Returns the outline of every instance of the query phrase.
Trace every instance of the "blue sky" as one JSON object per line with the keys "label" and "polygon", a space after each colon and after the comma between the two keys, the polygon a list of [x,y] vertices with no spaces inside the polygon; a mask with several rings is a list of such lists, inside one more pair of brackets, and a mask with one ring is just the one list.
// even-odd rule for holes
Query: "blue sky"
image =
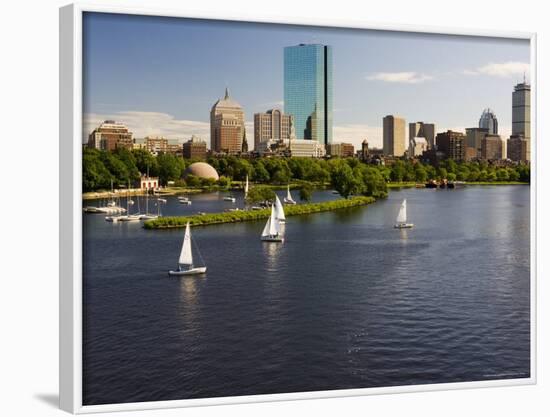
{"label": "blue sky", "polygon": [[529,41],[521,40],[327,28],[93,13],[84,17],[84,137],[103,119],[111,118],[127,124],[138,138],[150,134],[185,140],[195,133],[209,141],[209,111],[214,102],[223,95],[226,85],[233,98],[243,106],[247,123],[247,137],[253,142],[252,122],[254,113],[277,107],[283,108],[283,47],[303,43],[322,43],[333,46],[334,96],[334,142],[350,141],[357,145],[366,137],[373,146],[381,146],[383,115],[398,114],[408,121],[436,122],[438,131],[476,126],[484,108],[491,107],[499,119],[499,132],[505,137],[509,135],[511,123],[511,92],[529,68]]}

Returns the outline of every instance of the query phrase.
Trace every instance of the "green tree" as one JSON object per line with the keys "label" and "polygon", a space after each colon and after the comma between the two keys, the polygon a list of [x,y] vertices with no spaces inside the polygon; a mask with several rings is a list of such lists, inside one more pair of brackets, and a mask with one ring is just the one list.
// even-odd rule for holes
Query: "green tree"
{"label": "green tree", "polygon": [[347,163],[339,163],[334,169],[331,176],[331,183],[334,188],[342,197],[347,198],[353,194],[359,194],[364,190],[364,186],[360,169],[356,167],[356,171],[352,170]]}
{"label": "green tree", "polygon": [[301,186],[299,192],[299,194],[300,200],[304,201],[309,202],[312,200],[313,192],[313,187],[311,183],[309,182],[303,182]]}
{"label": "green tree", "polygon": [[174,181],[180,178],[184,170],[185,165],[183,159],[171,154],[158,154],[157,159],[159,170],[159,180],[161,184],[165,185],[169,181]]}
{"label": "green tree", "polygon": [[251,188],[248,193],[246,199],[247,203],[254,203],[267,201],[271,201],[275,200],[275,193],[270,187],[266,186],[259,185]]}
{"label": "green tree", "polygon": [[110,187],[110,181],[112,177],[110,173],[101,160],[99,156],[99,152],[94,150],[88,150],[86,149],[83,154],[83,191],[92,191],[100,189],[105,189]]}
{"label": "green tree", "polygon": [[229,188],[229,187],[231,184],[231,180],[228,178],[224,176],[221,176],[218,181],[218,185],[221,187],[225,188]]}

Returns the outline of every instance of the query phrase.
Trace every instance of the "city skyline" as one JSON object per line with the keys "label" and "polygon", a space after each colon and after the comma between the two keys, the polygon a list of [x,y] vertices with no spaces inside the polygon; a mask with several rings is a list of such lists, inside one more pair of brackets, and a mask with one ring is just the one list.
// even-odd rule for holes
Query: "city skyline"
{"label": "city skyline", "polygon": [[[333,142],[352,142],[358,148],[365,137],[372,146],[382,146],[382,118],[388,114],[400,115],[409,123],[424,120],[434,121],[440,130],[461,130],[476,126],[483,108],[490,107],[498,114],[500,135],[505,139],[511,134],[511,91],[529,70],[529,41],[519,40],[312,27],[139,16],[99,14],[91,13],[84,17],[84,142],[90,132],[105,119],[113,119],[128,125],[134,136],[159,135],[184,141],[195,134],[210,142],[209,110],[227,86],[244,109],[247,138],[253,138],[253,114],[273,108],[283,109],[283,47],[306,43],[320,43],[332,46],[334,71],[334,119]],[[422,59],[417,58],[418,49],[422,51]]]}

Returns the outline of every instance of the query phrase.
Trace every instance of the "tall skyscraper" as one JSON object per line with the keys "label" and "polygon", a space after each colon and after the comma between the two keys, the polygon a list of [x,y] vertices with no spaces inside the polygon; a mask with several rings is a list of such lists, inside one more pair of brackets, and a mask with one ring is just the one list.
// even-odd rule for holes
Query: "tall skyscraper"
{"label": "tall skyscraper", "polygon": [[435,124],[431,123],[417,122],[415,123],[409,123],[409,143],[408,147],[409,153],[409,157],[415,156],[421,146],[416,146],[422,144],[422,141],[418,141],[417,138],[424,138],[428,149],[435,149],[435,133],[436,129]]}
{"label": "tall skyscraper", "polygon": [[498,135],[498,121],[496,115],[490,108],[486,108],[482,113],[479,122],[479,128],[483,129],[487,129],[489,135]]}
{"label": "tall skyscraper", "polygon": [[242,144],[245,133],[244,116],[244,112],[239,103],[232,99],[229,95],[227,87],[224,98],[217,101],[213,106],[210,113],[211,141],[211,149],[215,152],[220,152],[234,154],[242,152]]}
{"label": "tall skyscraper", "polygon": [[523,147],[527,149],[525,156],[525,160],[530,161],[530,133],[531,129],[530,122],[530,95],[531,87],[524,79],[523,83],[520,83],[515,86],[512,95],[512,135],[516,138],[521,137],[527,142]]}
{"label": "tall skyscraper", "polygon": [[302,44],[284,48],[284,112],[293,116],[296,138],[314,140],[325,146],[332,142],[333,106],[332,48],[326,45],[314,44]]}
{"label": "tall skyscraper", "polygon": [[260,143],[271,140],[274,141],[278,141],[291,138],[292,115],[284,114],[279,110],[275,108],[264,113],[258,113],[254,114],[254,146],[256,150],[259,149]]}
{"label": "tall skyscraper", "polygon": [[384,155],[402,157],[405,152],[405,119],[392,115],[388,115],[383,118],[383,151]]}

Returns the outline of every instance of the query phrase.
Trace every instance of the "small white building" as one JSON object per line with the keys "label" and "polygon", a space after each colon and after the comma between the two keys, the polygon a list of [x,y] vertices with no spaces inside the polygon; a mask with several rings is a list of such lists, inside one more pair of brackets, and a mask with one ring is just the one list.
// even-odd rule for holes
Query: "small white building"
{"label": "small white building", "polygon": [[159,188],[159,178],[157,177],[149,177],[145,175],[142,175],[140,179],[140,189],[152,189],[154,190]]}

